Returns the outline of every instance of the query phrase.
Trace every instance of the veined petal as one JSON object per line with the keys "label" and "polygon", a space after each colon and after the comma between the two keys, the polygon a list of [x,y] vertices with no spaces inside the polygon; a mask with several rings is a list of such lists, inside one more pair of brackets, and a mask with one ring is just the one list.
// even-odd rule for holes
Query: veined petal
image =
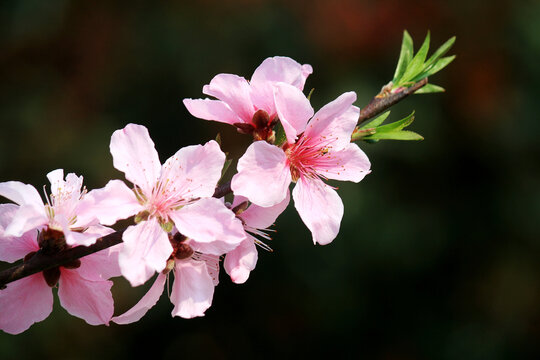
{"label": "veined petal", "polygon": [[75,226],[80,227],[84,227],[94,222],[97,218],[101,224],[108,225],[112,225],[120,219],[124,219],[134,215],[145,208],[139,202],[134,192],[125,185],[125,183],[119,180],[110,180],[104,188],[93,190],[86,194],[84,198],[79,203],[77,211],[77,221]]}
{"label": "veined petal", "polygon": [[55,215],[62,214],[67,218],[70,218],[76,215],[76,209],[81,197],[81,191],[83,180],[83,176],[77,176],[73,173],[68,173],[64,181],[64,173],[63,169],[58,169],[48,173],[47,176],[51,184],[51,198],[54,209]]}
{"label": "veined petal", "polygon": [[36,238],[38,233],[35,229],[23,234],[21,237],[5,236],[5,226],[10,224],[18,210],[19,206],[12,204],[0,204],[0,261],[13,262],[23,258],[28,254],[39,249]]}
{"label": "veined petal", "polygon": [[352,105],[356,100],[356,94],[353,92],[348,92],[343,94],[333,101],[321,108],[313,117],[308,124],[303,136],[306,138],[313,139],[312,141],[317,143],[326,142],[335,151],[339,150],[347,146],[350,142],[352,133],[358,121],[359,113],[359,109]]}
{"label": "veined petal", "polygon": [[232,178],[231,187],[234,193],[238,195],[244,196],[254,203],[260,206],[267,207],[275,205],[281,202],[285,199],[291,179],[290,169],[287,164],[287,158],[283,150],[264,141],[257,141],[250,145],[243,156],[239,159],[237,167],[238,173]]}
{"label": "veined petal", "polygon": [[81,263],[80,267],[77,270],[79,275],[84,279],[97,281],[110,279],[112,277],[116,277],[121,275],[121,271],[119,265],[119,253],[123,250],[124,244],[122,243],[114,246],[97,252],[86,256],[80,259]]}
{"label": "veined petal", "polygon": [[174,212],[170,216],[179,232],[191,239],[190,245],[195,251],[199,251],[206,254],[217,255],[221,255],[235,248],[241,241],[245,239],[245,233],[242,223],[235,217],[234,213],[225,206],[219,199],[211,198],[205,198]]}
{"label": "veined petal", "polygon": [[53,308],[53,294],[51,289],[44,280],[42,273],[37,273],[8,284],[6,289],[0,291],[0,329],[11,334],[19,334],[26,330],[34,323],[39,322],[48,317]]}
{"label": "veined petal", "polygon": [[154,283],[147,293],[141,298],[139,302],[130,309],[123,314],[112,318],[112,321],[118,324],[127,324],[135,322],[139,320],[146,314],[148,310],[154,306],[162,295],[167,277],[167,275],[160,273],[157,277]]}
{"label": "veined petal", "polygon": [[174,196],[185,199],[192,199],[200,197],[209,197],[213,195],[217,183],[221,177],[221,173],[225,160],[225,155],[221,150],[217,142],[212,140],[203,145],[194,145],[181,148],[177,153],[167,160],[163,166],[160,182],[166,184],[164,188],[168,196]]}
{"label": "veined petal", "polygon": [[189,112],[195,117],[207,120],[211,120],[229,124],[244,122],[226,103],[220,100],[204,99],[188,99],[183,99],[183,102]]}
{"label": "veined petal", "polygon": [[281,82],[292,85],[301,90],[303,89],[306,79],[313,71],[312,67],[308,64],[302,65],[289,57],[276,56],[265,59],[254,72],[251,79],[251,85],[256,87],[267,82]]}
{"label": "veined petal", "polygon": [[31,185],[16,181],[9,181],[0,183],[0,195],[20,205],[27,205],[33,207],[39,212],[40,209],[44,216],[45,212],[43,202],[37,190]]}
{"label": "veined petal", "polygon": [[224,262],[224,267],[234,283],[240,284],[245,282],[248,278],[250,273],[255,267],[257,262],[258,256],[254,240],[251,235],[236,248],[226,254]]}
{"label": "veined petal", "polygon": [[172,253],[173,250],[167,235],[161,228],[159,224],[155,218],[150,218],[146,221],[144,221],[137,225],[128,227],[123,235],[124,245],[124,249],[119,255],[119,263],[122,274],[134,287],[142,284],[148,280],[156,271],[160,272],[165,268],[167,260]]}
{"label": "veined petal", "polygon": [[331,179],[346,181],[358,182],[362,180],[366,175],[370,173],[370,162],[365,153],[354,143],[351,143],[341,150],[331,152],[330,156],[335,160],[331,166],[326,166],[323,168],[318,168],[317,171],[325,177]]}
{"label": "veined petal", "polygon": [[199,261],[188,260],[186,261],[177,261],[174,272],[175,278],[171,294],[170,299],[174,306],[172,313],[173,316],[179,316],[183,318],[191,318],[199,316],[204,316],[204,312],[211,306],[214,290],[214,286],[213,281],[207,270],[205,262]]}
{"label": "veined petal", "polygon": [[308,180],[300,179],[293,190],[293,197],[296,208],[301,218],[312,234],[314,243],[325,245],[331,242],[338,234],[342,217],[344,212],[343,204],[338,194],[329,186],[317,179],[312,179]]}
{"label": "veined petal", "polygon": [[307,97],[297,88],[291,85],[283,83],[277,83],[274,87],[274,93],[273,95],[277,113],[283,127],[289,143],[293,143],[297,140],[297,135],[303,132],[309,119],[313,116],[314,112]]}
{"label": "veined petal", "polygon": [[77,270],[72,270],[61,267],[61,275],[59,281],[58,295],[62,306],[72,315],[84,319],[88,324],[93,325],[108,324],[113,314],[114,308],[114,301],[110,290],[113,284],[113,281],[96,281],[88,280],[80,276]]}
{"label": "veined petal", "polygon": [[251,87],[245,78],[236,75],[223,73],[215,76],[209,84],[203,87],[203,93],[214,97],[225,102],[245,123],[250,123],[253,115],[255,111],[250,97]]}
{"label": "veined petal", "polygon": [[113,157],[113,164],[115,168],[125,173],[125,177],[131,182],[139,186],[145,194],[149,194],[159,177],[161,169],[159,158],[153,142],[150,137],[147,128],[143,126],[134,124],[128,124],[125,128],[115,131],[111,137],[110,150]]}
{"label": "veined petal", "polygon": [[88,227],[84,232],[80,232],[72,231],[68,228],[64,228],[63,230],[65,237],[66,243],[71,246],[89,246],[95,243],[97,239],[107,235],[114,232],[114,230],[103,226],[98,225],[94,225]]}
{"label": "veined petal", "polygon": [[261,207],[255,204],[251,204],[245,211],[240,214],[240,218],[249,226],[253,228],[260,229],[264,229],[270,227],[275,221],[280,214],[285,210],[289,203],[290,199],[290,195],[288,189],[287,190],[286,198],[281,202],[273,206],[269,207]]}
{"label": "veined petal", "polygon": [[41,208],[37,208],[32,205],[23,205],[18,207],[18,209],[13,219],[9,225],[5,230],[4,236],[10,236],[21,237],[25,233],[39,228],[48,223],[49,221],[48,217],[45,215],[43,205]]}

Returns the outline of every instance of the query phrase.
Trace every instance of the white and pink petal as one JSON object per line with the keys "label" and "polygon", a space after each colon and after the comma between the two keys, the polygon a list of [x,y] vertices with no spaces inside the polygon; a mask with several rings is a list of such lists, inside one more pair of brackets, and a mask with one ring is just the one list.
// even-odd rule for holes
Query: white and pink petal
{"label": "white and pink petal", "polygon": [[220,100],[204,99],[190,99],[188,98],[183,100],[183,102],[189,112],[194,116],[201,119],[215,121],[233,125],[235,123],[242,123],[245,121],[237,115],[226,103]]}
{"label": "white and pink petal", "polygon": [[167,275],[160,273],[157,277],[154,283],[145,295],[141,298],[139,302],[130,309],[124,313],[120,315],[113,317],[112,320],[114,322],[122,325],[132,323],[137,321],[141,319],[157,302],[161,296],[163,292],[166,283]]}
{"label": "white and pink petal", "polygon": [[335,190],[318,179],[300,179],[293,190],[293,197],[296,208],[301,218],[312,234],[314,244],[325,245],[333,241],[338,234],[344,211],[343,203]]}
{"label": "white and pink petal", "polygon": [[126,179],[140,187],[145,194],[149,194],[159,178],[161,169],[161,164],[154,144],[149,135],[147,128],[141,125],[133,124],[128,124],[125,128],[115,131],[111,137],[110,150],[113,157],[113,164],[115,168],[125,173]]}
{"label": "white and pink petal", "polygon": [[108,324],[112,317],[114,309],[114,303],[111,291],[112,281],[94,281],[85,279],[78,273],[77,269],[72,270],[61,268],[61,275],[59,281],[59,285],[58,294],[61,305],[72,315],[84,319],[89,325],[95,325]]}
{"label": "white and pink petal", "polygon": [[0,329],[10,334],[18,334],[24,332],[33,324],[41,321],[48,317],[53,308],[53,294],[51,289],[46,283],[41,272],[18,280],[7,285],[6,289],[0,291]]}
{"label": "white and pink petal", "polygon": [[290,170],[287,164],[287,158],[283,150],[264,141],[257,141],[250,145],[243,156],[239,159],[237,167],[238,173],[232,177],[231,187],[235,195],[240,195],[246,197],[252,202],[260,206],[267,207],[275,205],[283,201],[286,197],[291,178]]}
{"label": "white and pink petal", "polygon": [[231,278],[232,281],[238,284],[244,283],[248,278],[250,273],[255,267],[257,262],[258,256],[257,250],[254,241],[253,237],[249,236],[247,237],[249,238],[244,241],[236,248],[228,253],[227,254],[224,261],[224,268]]}
{"label": "white and pink petal", "polygon": [[211,306],[214,290],[214,285],[212,277],[208,273],[205,261],[184,260],[186,261],[177,261],[174,271],[175,277],[170,298],[174,306],[171,316],[179,316],[183,318],[191,318],[200,316],[204,316],[204,312]]}

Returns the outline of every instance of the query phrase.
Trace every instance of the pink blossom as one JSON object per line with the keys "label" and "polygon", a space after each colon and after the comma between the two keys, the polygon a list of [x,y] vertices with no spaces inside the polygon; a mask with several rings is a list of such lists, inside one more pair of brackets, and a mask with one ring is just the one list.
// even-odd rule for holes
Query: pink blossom
{"label": "pink blossom", "polygon": [[[62,266],[29,276],[8,284],[6,289],[0,291],[0,329],[11,334],[18,334],[28,329],[32,324],[43,320],[51,313],[53,306],[53,295],[51,287],[58,285],[58,295],[62,306],[71,314],[81,318],[91,325],[108,324],[113,314],[114,303],[111,292],[112,282],[108,278],[119,275],[116,255],[118,250],[118,246],[98,252]],[[28,231],[19,236],[7,235],[6,227],[10,226],[20,211],[20,207],[13,204],[0,204],[0,260],[10,262],[30,258],[38,251],[47,247],[50,243],[47,237],[58,232],[49,228],[42,231],[39,244],[36,229]],[[112,231],[108,229],[102,228],[101,237]]]}
{"label": "pink blossom", "polygon": [[0,195],[12,200],[19,205],[16,214],[8,225],[5,231],[6,236],[20,237],[25,233],[33,229],[40,229],[47,228],[63,232],[67,245],[82,245],[87,246],[92,244],[102,235],[103,227],[99,225],[98,221],[91,209],[81,207],[81,202],[87,194],[82,187],[83,176],[79,177],[72,173],[67,174],[64,181],[64,173],[61,168],[50,172],[47,176],[51,184],[51,193],[44,205],[38,192],[33,186],[16,181],[12,181],[0,183]]}
{"label": "pink blossom", "polygon": [[357,123],[359,109],[352,105],[356,99],[355,92],[347,92],[319,110],[309,121],[307,117],[297,119],[297,123],[307,123],[305,130],[296,142],[289,139],[281,148],[262,141],[252,143],[237,164],[238,173],[232,179],[231,187],[235,194],[244,196],[257,205],[267,207],[280,203],[286,196],[291,181],[297,183],[292,193],[296,208],[303,221],[312,233],[314,243],[328,244],[337,236],[343,214],[343,202],[332,187],[324,183],[321,179],[330,179],[360,182],[370,171],[370,162],[362,150],[355,144],[350,142],[351,135]]}
{"label": "pink blossom", "polygon": [[289,195],[288,191],[286,197],[282,202],[270,207],[261,207],[254,204],[248,205],[247,199],[241,196],[235,196],[234,200],[231,206],[237,217],[241,219],[246,233],[246,239],[235,249],[227,253],[224,262],[224,268],[231,278],[232,281],[239,284],[244,283],[248,278],[250,273],[255,267],[257,262],[258,256],[256,245],[271,251],[270,247],[255,236],[270,240],[266,232],[270,226],[274,223],[277,218],[285,209],[289,202]]}
{"label": "pink blossom", "polygon": [[[133,286],[144,284],[156,271],[160,272],[164,269],[173,250],[167,234],[175,225],[182,234],[197,241],[196,250],[209,254],[220,255],[235,248],[244,238],[241,222],[217,199],[212,197],[226,157],[214,140],[202,145],[189,146],[181,149],[161,166],[157,152],[146,128],[140,125],[130,124],[123,129],[115,131],[111,139],[110,147],[115,167],[125,173],[126,178],[135,185],[134,191],[118,180],[111,180],[104,189],[95,190],[85,203],[86,208],[92,209],[103,224],[112,224],[119,219],[126,218],[136,214],[136,224],[127,228],[123,235],[124,249],[119,256],[119,262],[123,277],[127,278]],[[223,241],[215,242],[218,238]]]}
{"label": "pink blossom", "polygon": [[[178,233],[169,237],[171,244],[174,249],[172,254],[167,263],[167,267],[164,272],[159,273],[153,285],[135,306],[122,314],[111,319],[118,324],[127,324],[137,321],[145,315],[147,311],[155,305],[163,292],[167,278],[171,272],[175,275],[170,298],[174,306],[171,316],[179,316],[183,318],[189,318],[204,316],[204,312],[211,306],[215,286],[218,284],[219,266],[219,256],[206,254],[193,250],[200,247],[196,240],[186,238]],[[220,247],[220,239],[203,245],[215,243],[215,247]]]}
{"label": "pink blossom", "polygon": [[207,99],[184,99],[184,103],[189,112],[196,117],[235,125],[241,132],[253,134],[256,140],[271,138],[272,128],[278,117],[284,127],[287,137],[294,140],[299,132],[303,131],[302,126],[295,120],[299,117],[314,115],[308,100],[302,92],[306,79],[312,72],[311,65],[302,65],[287,57],[274,57],[265,59],[261,65],[255,70],[249,83],[245,78],[231,74],[219,74],[214,77],[209,84],[203,87],[203,93],[217,98],[217,100]]}

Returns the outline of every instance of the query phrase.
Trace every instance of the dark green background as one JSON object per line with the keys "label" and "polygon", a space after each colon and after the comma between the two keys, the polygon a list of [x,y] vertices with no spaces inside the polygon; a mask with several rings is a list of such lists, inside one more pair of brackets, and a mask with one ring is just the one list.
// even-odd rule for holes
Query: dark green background
{"label": "dark green background", "polygon": [[[93,327],[69,315],[56,303],[52,316],[17,337],[0,332],[0,359],[124,359],[142,355],[154,358],[311,358],[417,359],[540,359],[540,218],[539,156],[540,8],[539,2],[394,0],[366,1],[152,1],[20,1],[2,1],[0,8],[0,181],[19,180],[42,188],[46,172],[58,168],[84,175],[87,188],[103,187],[109,178],[124,178],[113,166],[108,149],[111,132],[131,122],[147,126],[163,161],[183,146],[205,142],[222,133],[224,150],[238,158],[250,141],[227,126],[192,118],[180,100],[203,97],[201,89],[216,73],[227,72],[248,77],[267,56],[284,55],[314,67],[305,89],[316,88],[311,100],[316,110],[345,91],[354,90],[358,95],[357,105],[363,107],[393,75],[403,29],[408,29],[418,45],[430,28],[434,47],[456,34],[455,62],[431,81],[448,89],[444,94],[414,96],[393,108],[391,119],[397,120],[415,109],[417,118],[411,129],[425,136],[424,142],[381,142],[375,145],[359,144],[372,160],[372,172],[361,184],[336,183],[346,206],[340,235],[330,246],[313,246],[308,232],[292,206],[277,220],[272,253],[260,252],[259,264],[245,285],[233,285],[223,272],[211,307],[203,318],[188,320],[169,317],[172,306],[165,295],[143,320],[128,326]],[[118,314],[133,305],[149,286],[133,289],[120,279],[114,287]]]}

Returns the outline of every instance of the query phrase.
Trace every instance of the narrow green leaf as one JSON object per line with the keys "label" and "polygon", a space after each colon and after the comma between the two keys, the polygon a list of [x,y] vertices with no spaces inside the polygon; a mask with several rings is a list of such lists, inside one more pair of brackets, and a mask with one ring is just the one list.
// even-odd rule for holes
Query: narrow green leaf
{"label": "narrow green leaf", "polygon": [[282,145],[283,144],[287,141],[286,135],[283,127],[280,121],[278,121],[274,128],[275,134],[275,145],[278,146]]}
{"label": "narrow green leaf", "polygon": [[218,133],[215,139],[215,140],[221,148],[222,143],[221,138],[221,137],[220,133]]}
{"label": "narrow green leaf", "polygon": [[315,89],[316,88],[312,88],[309,93],[307,97],[307,98],[310,102],[311,98],[311,97]]}
{"label": "narrow green leaf", "polygon": [[430,32],[428,31],[427,35],[421,47],[418,52],[411,61],[408,65],[407,68],[400,81],[401,84],[408,82],[424,70],[424,62],[426,58],[429,48],[430,36]]}
{"label": "narrow green leaf", "polygon": [[426,70],[426,73],[425,77],[428,77],[433,75],[438,72],[444,68],[454,60],[456,56],[454,55],[452,56],[444,57],[436,61],[431,67]]}
{"label": "narrow green leaf", "polygon": [[411,124],[414,120],[414,110],[410,115],[405,118],[386,125],[378,126],[376,129],[376,135],[380,133],[388,132],[392,132],[399,131]]}
{"label": "narrow green leaf", "polygon": [[416,141],[425,139],[420,135],[411,131],[396,131],[392,132],[387,132],[377,133],[364,138],[366,140],[416,140]]}
{"label": "narrow green leaf", "polygon": [[454,36],[448,40],[435,51],[432,55],[426,62],[426,66],[431,66],[437,60],[447,52],[453,45],[455,43],[456,37]]}
{"label": "narrow green leaf", "polygon": [[398,62],[392,82],[394,83],[398,82],[401,77],[404,73],[413,56],[413,41],[411,37],[408,32],[404,29],[402,44]]}
{"label": "narrow green leaf", "polygon": [[389,110],[379,115],[359,128],[359,130],[361,130],[369,128],[373,128],[378,126],[382,124],[388,117],[390,113],[390,110]]}
{"label": "narrow green leaf", "polygon": [[230,166],[232,162],[232,159],[227,159],[224,164],[221,174],[221,178],[223,178]]}
{"label": "narrow green leaf", "polygon": [[434,93],[443,92],[446,90],[445,89],[439,86],[432,84],[429,83],[427,84],[415,92],[414,94],[421,94]]}

